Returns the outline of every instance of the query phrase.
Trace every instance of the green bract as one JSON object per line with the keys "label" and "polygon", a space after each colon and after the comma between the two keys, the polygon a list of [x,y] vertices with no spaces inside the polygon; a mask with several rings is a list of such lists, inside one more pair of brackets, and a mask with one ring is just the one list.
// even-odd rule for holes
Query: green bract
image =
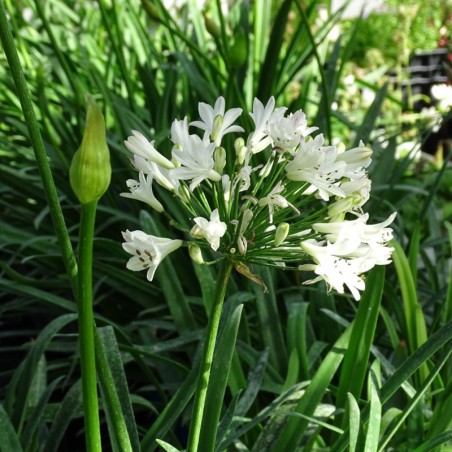
{"label": "green bract", "polygon": [[88,104],[85,129],[81,146],[74,155],[70,169],[70,183],[73,190],[82,205],[97,201],[106,191],[110,183],[111,175],[110,155],[106,139],[105,124],[104,118],[101,111],[90,94],[86,96],[87,104]]}

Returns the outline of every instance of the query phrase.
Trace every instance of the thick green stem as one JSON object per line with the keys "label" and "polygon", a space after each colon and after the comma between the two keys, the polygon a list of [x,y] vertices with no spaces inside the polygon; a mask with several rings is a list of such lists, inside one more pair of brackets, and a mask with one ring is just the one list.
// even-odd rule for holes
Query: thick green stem
{"label": "thick green stem", "polygon": [[31,142],[43,184],[44,189],[53,223],[67,273],[70,279],[73,291],[76,293],[77,280],[77,265],[59,201],[58,195],[48,160],[36,117],[34,111],[33,106],[12,35],[9,26],[3,0],[0,0],[0,37],[21,105],[24,117],[29,133]]}
{"label": "thick green stem", "polygon": [[227,287],[231,272],[232,264],[229,260],[223,260],[221,264],[216,287],[215,297],[212,305],[208,324],[206,337],[200,371],[198,379],[194,402],[193,413],[187,449],[187,452],[201,452],[202,449],[198,448],[203,416],[211,369],[222,309]]}
{"label": "thick green stem", "polygon": [[100,426],[99,419],[94,341],[94,324],[92,290],[92,267],[94,227],[97,201],[82,205],[79,248],[79,274],[78,278],[79,312],[79,339],[83,397],[83,401],[85,420],[85,435],[87,451],[92,452],[101,451]]}

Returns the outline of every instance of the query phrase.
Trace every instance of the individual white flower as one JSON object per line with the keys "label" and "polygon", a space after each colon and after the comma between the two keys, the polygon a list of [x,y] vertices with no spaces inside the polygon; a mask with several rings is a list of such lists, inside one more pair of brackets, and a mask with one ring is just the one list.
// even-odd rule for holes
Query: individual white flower
{"label": "individual white flower", "polygon": [[393,213],[382,223],[367,226],[368,214],[365,214],[352,221],[347,221],[324,223],[316,223],[311,227],[318,232],[325,234],[325,239],[332,243],[339,242],[352,241],[357,244],[356,249],[361,243],[370,244],[384,244],[392,239],[392,229],[387,226],[393,222],[397,213]]}
{"label": "individual white flower", "polygon": [[360,291],[365,290],[365,284],[360,275],[362,272],[358,261],[351,259],[345,259],[331,254],[327,246],[319,246],[315,240],[307,240],[301,243],[302,249],[313,258],[315,264],[306,264],[298,266],[300,270],[314,271],[318,276],[311,280],[306,281],[302,284],[311,284],[323,279],[326,283],[329,291],[333,288],[340,294],[344,294],[344,286],[347,286],[356,301],[360,300]]}
{"label": "individual white flower", "polygon": [[336,158],[337,163],[341,161],[346,163],[347,165],[344,176],[350,179],[357,179],[362,177],[365,173],[365,169],[370,165],[371,161],[372,150],[364,145],[364,143],[360,140],[359,146],[344,152],[339,152]]}
{"label": "individual white flower", "polygon": [[214,141],[216,146],[219,146],[224,135],[233,132],[242,132],[245,130],[241,127],[233,124],[242,112],[242,108],[232,108],[225,112],[225,99],[219,96],[213,108],[209,105],[203,102],[199,103],[198,109],[201,121],[193,121],[189,124],[205,131],[204,134],[204,141],[209,141],[209,138]]}
{"label": "individual white flower", "polygon": [[290,206],[298,215],[300,213],[285,197],[279,194],[285,189],[280,180],[276,185],[271,191],[268,195],[258,200],[258,206],[269,206],[269,224],[273,223],[273,216],[275,207],[285,208]]}
{"label": "individual white flower", "polygon": [[273,146],[284,150],[288,149],[292,149],[298,146],[300,142],[300,140],[305,138],[319,128],[315,127],[307,127],[306,115],[300,110],[285,117],[284,115],[287,110],[287,107],[279,107],[270,116],[266,129],[267,134],[270,136]]}
{"label": "individual white flower", "polygon": [[175,147],[183,149],[189,146],[190,136],[188,128],[188,121],[186,116],[183,120],[174,120],[171,127],[171,141],[177,146]]}
{"label": "individual white flower", "polygon": [[155,163],[147,160],[139,156],[135,155],[132,161],[133,166],[136,170],[141,171],[145,174],[150,174],[155,181],[160,185],[166,189],[173,192],[177,192],[180,185],[179,180],[171,175],[171,170],[166,169],[161,167]]}
{"label": "individual white flower", "polygon": [[176,149],[172,151],[173,157],[181,166],[171,170],[171,175],[181,180],[191,180],[190,189],[192,192],[204,179],[209,179],[215,181],[220,181],[222,176],[214,170],[214,163],[213,154],[215,150],[215,143],[204,143],[198,135],[189,135],[189,138],[182,150]]}
{"label": "individual white flower", "polygon": [[129,179],[126,183],[129,189],[130,189],[130,193],[125,192],[120,194],[121,196],[129,198],[138,200],[146,203],[158,212],[162,212],[164,209],[162,205],[155,197],[153,193],[152,185],[153,179],[152,174],[150,174],[146,177],[141,170],[139,173],[139,182],[133,179]]}
{"label": "individual white flower", "polygon": [[146,138],[143,134],[135,130],[132,130],[132,136],[129,136],[128,138],[124,143],[128,150],[132,152],[136,155],[141,157],[145,159],[156,163],[165,168],[171,169],[175,166],[166,158],[157,151],[154,146],[154,141],[150,142]]}
{"label": "individual white flower", "polygon": [[268,122],[275,106],[275,100],[273,95],[268,101],[265,107],[261,101],[255,98],[253,104],[253,111],[249,113],[253,120],[255,125],[255,131],[249,136],[247,146],[253,154],[260,152],[272,143],[266,132]]}
{"label": "individual white flower", "polygon": [[134,231],[127,231],[122,233],[125,242],[121,245],[125,251],[133,256],[128,262],[126,266],[130,271],[136,271],[147,270],[147,279],[152,282],[157,267],[166,256],[180,247],[184,243],[180,240],[175,240],[149,235],[140,230]]}
{"label": "individual white flower", "polygon": [[202,217],[193,218],[196,224],[189,233],[195,238],[206,239],[209,243],[214,251],[218,249],[220,245],[220,240],[224,235],[227,229],[226,223],[220,221],[218,209],[211,212],[210,221]]}
{"label": "individual white flower", "polygon": [[318,194],[323,200],[328,201],[331,195],[342,197],[346,195],[339,186],[339,182],[342,178],[348,165],[343,161],[337,161],[337,149],[333,146],[323,146],[324,142],[323,134],[320,134],[311,141],[307,142],[301,142],[300,147],[293,160],[288,163],[285,168],[288,180],[300,181],[304,181],[311,184],[311,190],[304,193],[308,194],[318,190]]}

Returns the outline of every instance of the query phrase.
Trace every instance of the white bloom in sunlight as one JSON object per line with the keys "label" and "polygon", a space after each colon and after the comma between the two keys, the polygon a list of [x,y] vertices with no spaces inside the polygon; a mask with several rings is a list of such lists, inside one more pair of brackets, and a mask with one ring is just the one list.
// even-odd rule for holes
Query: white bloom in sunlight
{"label": "white bloom in sunlight", "polygon": [[331,195],[345,197],[345,194],[339,186],[339,182],[344,175],[347,165],[344,161],[337,161],[337,149],[333,146],[323,146],[324,142],[323,135],[320,134],[311,141],[300,143],[300,148],[292,160],[286,165],[285,169],[288,180],[303,181],[310,183],[314,189],[308,193],[317,190],[319,195],[323,200],[328,201]]}
{"label": "white bloom in sunlight", "polygon": [[143,134],[137,131],[132,130],[132,136],[129,136],[127,140],[124,143],[128,150],[132,152],[136,155],[141,157],[145,159],[156,163],[165,168],[169,169],[175,167],[172,163],[157,151],[154,146],[154,141],[149,142]]}
{"label": "white bloom in sunlight", "polygon": [[193,218],[196,224],[190,232],[190,235],[195,238],[206,239],[209,243],[214,251],[218,249],[220,245],[220,240],[224,235],[227,229],[226,223],[220,221],[218,209],[211,212],[210,221],[202,217]]}
{"label": "white bloom in sunlight", "polygon": [[130,271],[139,271],[147,269],[147,280],[152,281],[156,270],[161,261],[170,253],[176,250],[182,245],[182,241],[148,235],[142,231],[128,231],[122,233],[125,243],[121,244],[125,251],[133,256],[128,262],[126,266]]}
{"label": "white bloom in sunlight", "polygon": [[288,202],[286,198],[279,194],[285,189],[280,180],[269,194],[258,201],[259,206],[269,206],[269,224],[273,223],[273,216],[275,207],[285,208],[290,206],[297,214],[301,213],[292,204]]}
{"label": "white bloom in sunlight", "polygon": [[241,127],[233,124],[237,118],[241,115],[243,109],[237,108],[233,108],[225,112],[225,99],[219,96],[213,108],[209,105],[203,102],[199,103],[198,109],[201,121],[193,121],[189,124],[205,131],[204,134],[204,140],[209,142],[209,138],[215,142],[216,146],[219,146],[224,135],[233,132],[242,132],[245,130]]}
{"label": "white bloom in sunlight", "polygon": [[152,186],[153,178],[151,174],[146,177],[141,170],[139,173],[139,182],[135,180],[131,179],[127,180],[126,184],[130,190],[130,193],[125,192],[120,194],[121,196],[125,197],[139,200],[146,203],[158,212],[162,212],[164,209],[161,203],[154,197]]}
{"label": "white bloom in sunlight", "polygon": [[359,146],[355,148],[343,152],[339,152],[337,156],[336,161],[341,161],[346,163],[347,167],[344,176],[348,178],[353,179],[361,178],[365,172],[365,168],[366,168],[371,164],[372,149],[366,147],[362,141],[360,141]]}
{"label": "white bloom in sunlight", "polygon": [[135,169],[141,171],[145,174],[150,174],[157,183],[166,189],[173,192],[177,192],[180,185],[179,180],[171,176],[171,170],[166,169],[161,167],[156,164],[136,155],[135,155],[132,163]]}
{"label": "white bloom in sunlight", "polygon": [[289,114],[286,118],[284,115],[287,110],[286,106],[276,109],[270,116],[266,130],[272,141],[273,147],[277,147],[283,149],[292,149],[298,146],[300,142],[300,140],[305,138],[318,129],[317,127],[307,127],[306,115],[300,109],[293,114]]}
{"label": "white bloom in sunlight", "polygon": [[431,87],[431,93],[433,98],[438,102],[437,105],[437,109],[444,112],[452,108],[452,86],[444,84],[438,84]]}
{"label": "white bloom in sunlight", "polygon": [[208,179],[215,181],[220,181],[222,176],[214,170],[214,163],[213,154],[215,150],[215,143],[208,144],[204,142],[196,135],[189,135],[189,138],[182,150],[176,149],[172,151],[173,157],[181,166],[171,170],[171,175],[181,180],[191,180],[190,189],[192,192],[203,180]]}
{"label": "white bloom in sunlight", "polygon": [[316,223],[311,227],[318,232],[325,234],[325,239],[332,243],[341,242],[351,242],[356,244],[356,249],[361,243],[370,244],[384,244],[392,239],[392,229],[387,226],[393,222],[397,213],[393,213],[382,223],[367,226],[368,214],[365,214],[352,221],[333,222],[329,223]]}
{"label": "white bloom in sunlight", "polygon": [[182,120],[174,120],[171,127],[171,141],[177,146],[183,149],[189,146],[190,136],[188,128],[188,121],[186,117]]}
{"label": "white bloom in sunlight", "polygon": [[265,107],[261,101],[255,98],[253,104],[253,111],[249,113],[253,120],[255,125],[255,130],[250,136],[248,140],[247,146],[253,154],[260,152],[272,143],[266,132],[268,122],[273,112],[275,104],[275,100],[273,95],[268,101]]}
{"label": "white bloom in sunlight", "polygon": [[360,291],[365,290],[365,285],[364,280],[359,276],[363,272],[359,261],[351,259],[344,259],[331,254],[327,246],[319,246],[315,240],[307,240],[301,243],[302,249],[313,258],[315,264],[305,264],[299,266],[299,270],[313,271],[319,276],[311,280],[306,281],[302,284],[311,284],[323,279],[326,283],[329,291],[333,288],[340,294],[344,294],[344,286],[347,286],[356,301],[360,300]]}

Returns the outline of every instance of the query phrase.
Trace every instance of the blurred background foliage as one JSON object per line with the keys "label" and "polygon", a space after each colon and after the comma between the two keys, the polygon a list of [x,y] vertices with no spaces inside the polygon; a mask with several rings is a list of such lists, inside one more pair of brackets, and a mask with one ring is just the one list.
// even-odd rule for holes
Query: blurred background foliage
{"label": "blurred background foliage", "polygon": [[[387,9],[360,19],[341,20],[341,9],[332,15],[329,3],[266,0],[199,3],[194,0],[169,5],[159,0],[100,0],[93,2],[50,0],[7,0],[6,7],[73,243],[77,247],[79,207],[69,185],[68,167],[81,141],[85,113],[84,94],[90,91],[104,107],[113,171],[111,186],[99,205],[94,248],[95,312],[111,361],[117,364],[118,391],[125,406],[133,407],[137,430],[129,426],[136,450],[156,450],[158,437],[181,449],[185,446],[199,345],[215,283],[216,267],[198,266],[181,249],[161,265],[152,285],[142,275],[126,271],[120,231],[137,229],[174,238],[176,232],[153,212],[119,197],[133,173],[123,142],[133,129],[140,130],[164,150],[172,120],[197,116],[198,101],[212,103],[222,94],[228,106],[250,110],[255,95],[265,102],[273,94],[278,105],[305,111],[311,123],[319,127],[328,141],[349,147],[361,139],[374,148],[372,200],[365,206],[374,223],[396,210],[397,265],[387,269],[384,285],[381,273],[369,277],[377,293],[382,290],[381,307],[369,294],[367,302],[378,310],[378,319],[363,319],[376,330],[355,357],[364,358],[361,367],[334,350],[358,346],[362,338],[345,329],[360,308],[349,296],[327,295],[325,287],[301,287],[307,275],[255,269],[271,289],[269,294],[236,274],[231,284],[220,344],[226,350],[238,338],[227,381],[222,381],[221,360],[213,378],[227,392],[224,400],[211,396],[210,409],[222,411],[217,450],[296,450],[290,444],[303,444],[303,450],[344,450],[350,442],[359,449],[373,438],[372,450],[429,450],[450,439],[452,413],[450,348],[452,311],[451,264],[452,171],[448,159],[447,139],[440,138],[430,156],[422,150],[422,143],[447,121],[447,110],[427,116],[413,110],[399,85],[386,72],[408,62],[412,51],[436,49],[441,27],[450,23],[450,5],[440,0],[425,4],[387,0]],[[0,55],[0,78],[0,360],[0,384],[2,439],[25,450],[83,450],[79,376],[74,318],[68,315],[76,311],[20,108],[4,54]],[[108,451],[108,407],[104,407],[102,431]],[[296,405],[299,415],[283,426],[284,415]],[[187,221],[167,199],[172,216],[182,223]],[[251,124],[247,114],[241,116],[245,126]]]}

